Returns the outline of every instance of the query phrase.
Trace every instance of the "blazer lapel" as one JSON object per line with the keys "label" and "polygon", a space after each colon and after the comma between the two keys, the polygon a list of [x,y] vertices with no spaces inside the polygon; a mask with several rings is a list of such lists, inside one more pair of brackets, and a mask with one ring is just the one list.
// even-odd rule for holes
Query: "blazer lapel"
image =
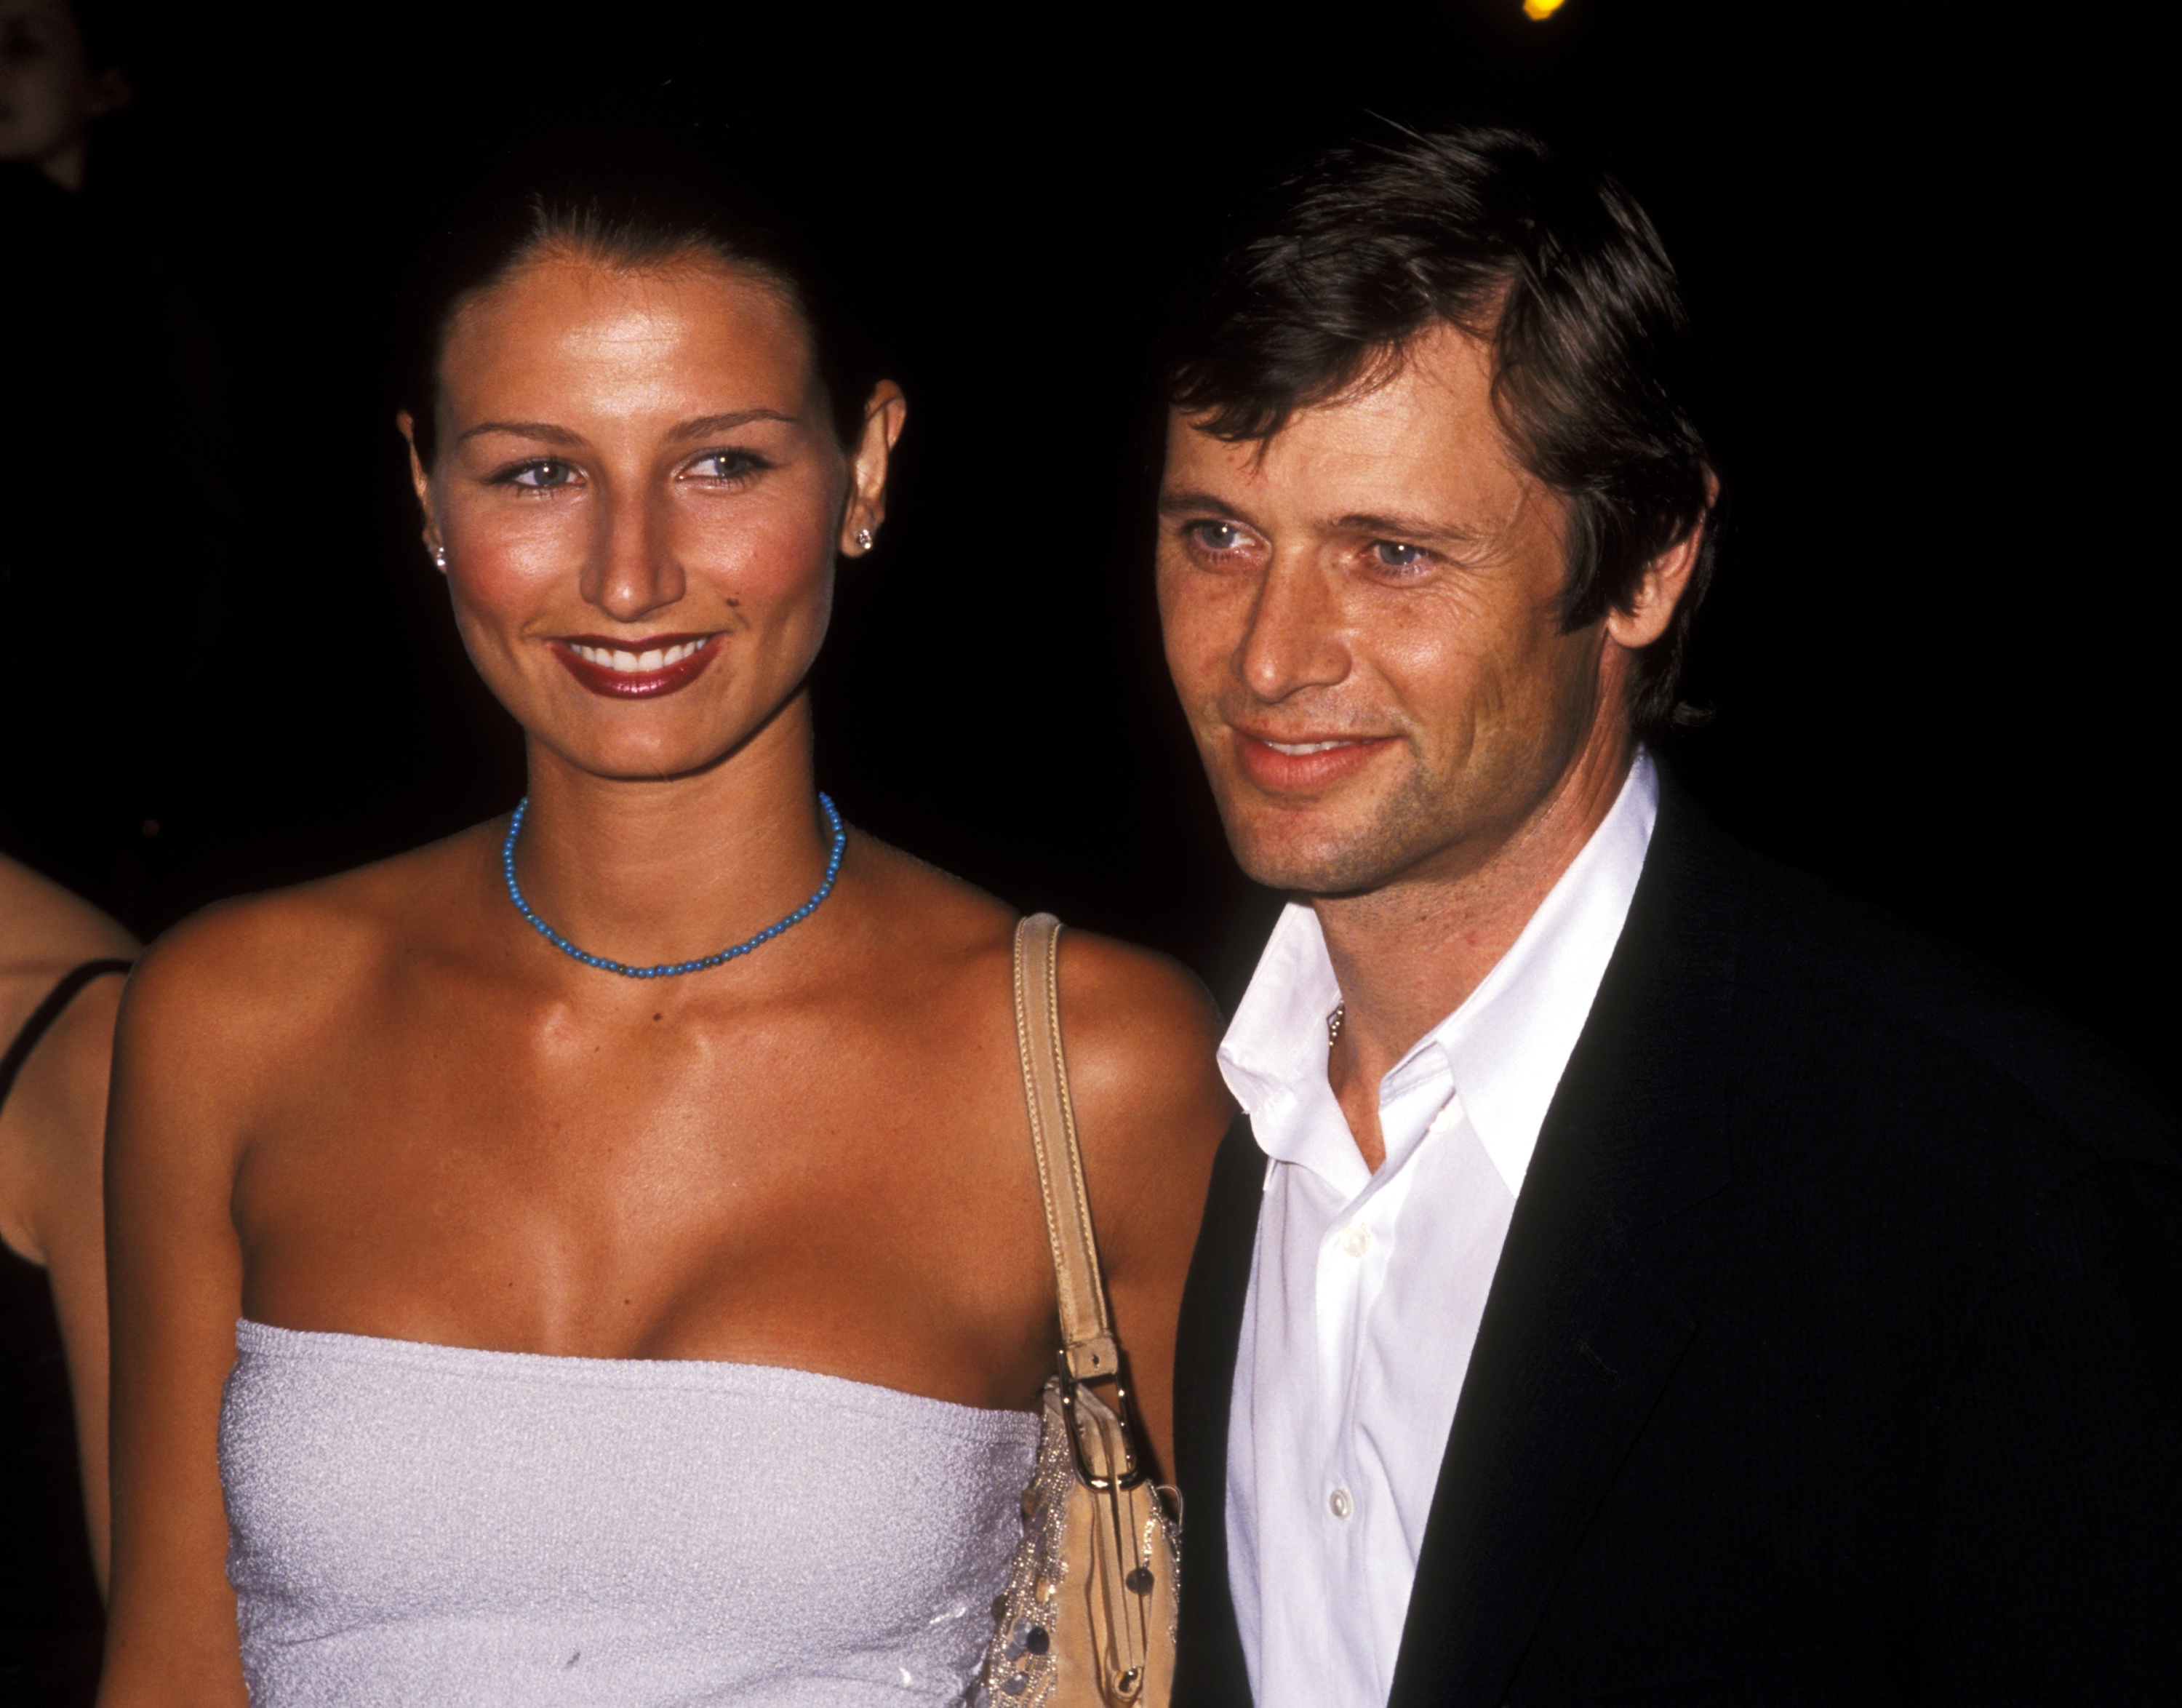
{"label": "blazer lapel", "polygon": [[1226,1463],[1231,1398],[1266,1167],[1266,1157],[1252,1134],[1247,1116],[1238,1116],[1217,1153],[1206,1208],[1187,1284],[1177,1339],[1175,1478],[1184,1500],[1184,1533],[1175,1703],[1206,1708],[1250,1708],[1248,1677],[1229,1590],[1225,1522]]}
{"label": "blazer lapel", "polygon": [[1546,1121],[1509,1228],[1459,1400],[1418,1564],[1389,1708],[1501,1704],[1562,1569],[1697,1325],[1642,1258],[1643,1235],[1653,1223],[1724,1187],[1729,1176],[1722,1106],[1726,1023],[1744,879],[1736,854],[1663,774],[1661,813],[1627,924]]}

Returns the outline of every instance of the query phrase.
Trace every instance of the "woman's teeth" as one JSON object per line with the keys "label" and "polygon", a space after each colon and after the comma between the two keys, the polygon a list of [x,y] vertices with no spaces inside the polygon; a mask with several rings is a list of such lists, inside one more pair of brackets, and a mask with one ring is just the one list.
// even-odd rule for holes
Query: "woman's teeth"
{"label": "woman's teeth", "polygon": [[676,664],[696,653],[706,643],[703,639],[679,643],[664,649],[651,648],[640,653],[572,643],[571,649],[584,661],[597,667],[629,674],[649,674]]}

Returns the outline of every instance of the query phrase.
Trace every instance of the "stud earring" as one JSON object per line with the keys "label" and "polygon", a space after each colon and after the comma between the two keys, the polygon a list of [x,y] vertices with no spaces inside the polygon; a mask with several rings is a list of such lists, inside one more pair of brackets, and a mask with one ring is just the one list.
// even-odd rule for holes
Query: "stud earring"
{"label": "stud earring", "polygon": [[443,573],[447,568],[447,554],[444,546],[437,546],[433,548],[432,556],[436,568]]}
{"label": "stud earring", "polygon": [[862,528],[856,530],[853,539],[861,551],[868,552],[872,549],[875,542],[874,535],[869,528]]}

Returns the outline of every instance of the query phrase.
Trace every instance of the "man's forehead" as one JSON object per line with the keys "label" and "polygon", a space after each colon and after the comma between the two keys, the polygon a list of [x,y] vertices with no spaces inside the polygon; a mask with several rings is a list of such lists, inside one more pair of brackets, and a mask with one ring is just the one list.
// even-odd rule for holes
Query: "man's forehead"
{"label": "man's forehead", "polygon": [[1365,383],[1332,399],[1294,410],[1277,432],[1260,440],[1221,440],[1178,412],[1170,416],[1165,491],[1186,488],[1262,501],[1288,494],[1315,496],[1312,508],[1384,508],[1388,489],[1440,496],[1449,502],[1498,502],[1531,478],[1517,463],[1492,400],[1493,358],[1488,347],[1450,325],[1419,337]]}

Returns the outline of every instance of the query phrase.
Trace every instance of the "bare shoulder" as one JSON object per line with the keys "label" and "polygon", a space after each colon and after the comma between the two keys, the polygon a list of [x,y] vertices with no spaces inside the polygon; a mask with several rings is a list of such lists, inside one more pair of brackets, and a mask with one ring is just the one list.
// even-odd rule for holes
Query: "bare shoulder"
{"label": "bare shoulder", "polygon": [[1163,955],[1091,933],[1066,929],[1061,937],[1060,973],[1066,1041],[1072,1083],[1100,1082],[1118,1091],[1126,1084],[1142,1095],[1155,1095],[1165,1087],[1186,1095],[1218,1081],[1213,1057],[1222,1029],[1217,1009],[1200,981],[1181,964]]}
{"label": "bare shoulder", "polygon": [[[1208,993],[1191,972],[1162,955],[1088,932],[1068,929],[1061,936],[1059,960],[1063,1045],[1088,1168],[1105,1180],[1166,1180],[1205,1169],[1232,1110],[1214,1062],[1221,1021]],[[961,979],[964,990],[1005,990],[1017,911],[976,887],[873,839],[860,838],[859,849],[883,929],[908,938],[916,959]]]}
{"label": "bare shoulder", "polygon": [[1002,901],[970,883],[890,844],[859,831],[853,845],[861,877],[872,896],[872,918],[914,945],[916,952],[944,962],[977,960],[1007,952],[1016,912]]}
{"label": "bare shoulder", "polygon": [[1154,1464],[1172,1467],[1172,1376],[1178,1313],[1216,1153],[1232,1118],[1232,1106],[1216,1068],[1221,1023],[1214,1003],[1196,978],[1166,957],[1088,933],[1065,932],[1060,947],[1061,1024],[1093,1218],[1130,1388]]}
{"label": "bare shoulder", "polygon": [[[1094,934],[1070,929],[1062,933],[1060,964],[1064,1041],[1072,1090],[1079,1101],[1127,1103],[1177,1099],[1187,1103],[1219,1085],[1212,1059],[1221,1027],[1217,1010],[1199,980],[1170,957]],[[876,839],[860,836],[858,849],[877,904],[872,912],[891,929],[913,934],[921,954],[941,962],[972,962],[1004,973],[1019,912],[977,887]]]}
{"label": "bare shoulder", "polygon": [[1212,1157],[1233,1112],[1215,1060],[1221,1028],[1217,1008],[1195,975],[1164,956],[1086,932],[1065,931],[1061,940],[1060,975],[1064,1046],[1094,1198],[1104,1201],[1101,1218],[1122,1232],[1144,1201],[1183,1195],[1193,1204],[1201,1198]]}
{"label": "bare shoulder", "polygon": [[[78,990],[20,1062],[0,1108],[0,1239],[36,1262],[52,1262],[57,1250],[96,1246],[98,1162],[119,979],[109,976]],[[0,1049],[6,1049],[68,972],[89,962],[130,959],[137,951],[136,940],[118,923],[70,892],[15,862],[0,857]]]}
{"label": "bare shoulder", "polygon": [[[1070,929],[1062,934],[1060,962],[1064,1039],[1072,1088],[1079,1096],[1193,1091],[1217,1079],[1211,1063],[1221,1023],[1209,994],[1191,972],[1167,957],[1095,934]],[[941,962],[971,962],[1005,975],[1019,911],[976,886],[873,838],[858,839],[878,902],[875,912],[894,929],[914,934],[919,951]]]}
{"label": "bare shoulder", "polygon": [[130,981],[120,1023],[125,1048],[139,1051],[156,1039],[190,1051],[216,1051],[226,1075],[337,1029],[377,977],[416,940],[443,937],[451,897],[473,888],[483,830],[474,830],[375,864],[298,886],[217,904],[178,924],[146,951]]}
{"label": "bare shoulder", "polygon": [[30,991],[33,1006],[56,978],[89,959],[132,957],[138,946],[133,936],[117,922],[64,888],[14,861],[0,856],[0,984],[12,997],[20,997],[18,984]]}

